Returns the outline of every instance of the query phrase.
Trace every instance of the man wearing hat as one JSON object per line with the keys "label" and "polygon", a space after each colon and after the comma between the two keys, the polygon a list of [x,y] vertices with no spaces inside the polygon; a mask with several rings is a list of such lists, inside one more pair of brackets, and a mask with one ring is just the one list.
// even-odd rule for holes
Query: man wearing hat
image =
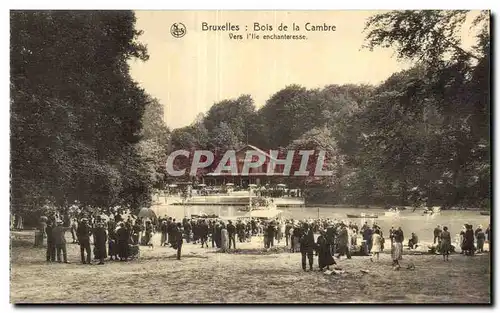
{"label": "man wearing hat", "polygon": [[236,227],[233,225],[231,220],[228,221],[227,229],[229,240],[229,250],[231,247],[231,242],[233,245],[234,249],[236,249],[235,243]]}
{"label": "man wearing hat", "polygon": [[242,221],[243,220],[238,220],[236,226],[236,231],[238,238],[238,239],[240,243],[244,242],[245,238],[245,226]]}
{"label": "man wearing hat", "polygon": [[332,224],[328,224],[325,233],[325,238],[329,246],[331,251],[330,250],[331,255],[334,255],[335,251],[335,241],[336,231]]}
{"label": "man wearing hat", "polygon": [[56,249],[53,238],[52,231],[55,226],[54,226],[50,220],[49,220],[45,229],[45,230],[47,237],[47,242],[46,261],[49,262],[53,262],[55,261]]}
{"label": "man wearing hat", "polygon": [[442,232],[441,227],[442,226],[438,225],[437,226],[434,230],[434,238],[433,243],[436,244],[436,240],[438,244],[440,243],[441,233]]}
{"label": "man wearing hat", "polygon": [[167,242],[167,220],[163,220],[160,227],[161,235],[161,241],[160,246],[166,246]]}
{"label": "man wearing hat", "polygon": [[309,270],[312,271],[313,269],[314,247],[315,248],[314,236],[313,232],[312,227],[305,223],[303,227],[304,233],[300,240],[300,250],[302,257],[302,269],[306,272],[306,257],[308,260],[309,266]]}
{"label": "man wearing hat", "polygon": [[177,260],[181,260],[181,253],[183,242],[183,234],[182,225],[181,223],[177,223],[175,228],[173,230],[173,234],[175,238],[175,247],[177,251]]}
{"label": "man wearing hat", "polygon": [[[88,219],[86,218],[82,218],[80,223],[78,226],[77,233],[78,241],[80,246],[80,250],[81,260],[82,264],[92,264],[91,261],[91,255],[90,240],[91,230],[89,225],[88,224]],[[86,258],[85,257],[85,252],[87,253]]]}
{"label": "man wearing hat", "polygon": [[56,224],[58,224],[52,230],[52,237],[53,243],[56,249],[57,255],[57,260],[60,264],[61,262],[61,251],[63,255],[64,264],[65,263],[69,263],[67,260],[67,252],[66,247],[65,232],[71,228],[69,227],[63,227],[63,221],[61,220],[57,220]]}
{"label": "man wearing hat", "polygon": [[205,219],[203,219],[200,224],[199,227],[199,231],[201,243],[201,244],[202,249],[205,245],[207,249],[208,247],[208,239],[209,231],[210,227]]}
{"label": "man wearing hat", "polygon": [[267,247],[273,247],[274,245],[274,241],[276,230],[275,221],[271,221],[267,227],[266,229],[267,241]]}

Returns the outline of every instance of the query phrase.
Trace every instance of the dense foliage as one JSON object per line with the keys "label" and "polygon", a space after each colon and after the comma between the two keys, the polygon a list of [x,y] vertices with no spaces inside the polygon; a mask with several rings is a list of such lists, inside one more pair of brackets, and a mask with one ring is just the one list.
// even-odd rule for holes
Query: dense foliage
{"label": "dense foliage", "polygon": [[153,190],[164,187],[166,153],[175,150],[209,149],[217,153],[251,144],[263,149],[308,149],[325,150],[327,154],[326,168],[334,173],[332,177],[288,179],[289,186],[303,188],[310,202],[363,204],[476,206],[489,207],[491,192],[490,127],[490,57],[489,11],[477,15],[472,25],[476,33],[476,43],[471,49],[462,46],[460,34],[471,11],[396,11],[378,14],[368,19],[366,27],[366,44],[367,48],[393,47],[397,57],[413,61],[414,67],[393,75],[377,86],[357,85],[329,85],[319,89],[310,89],[292,84],[278,91],[258,110],[251,96],[245,95],[214,104],[206,114],[202,114],[189,126],[169,131],[163,120],[163,105],[149,96],[130,78],[128,62],[131,58],[148,59],[147,48],[136,40],[141,33],[135,29],[135,15],[127,11],[42,11],[21,12],[11,11],[11,202],[13,212],[31,213],[47,204],[63,209],[77,200],[82,206],[108,208],[118,205],[135,209],[150,204]]}
{"label": "dense foliage", "polygon": [[[11,11],[11,72],[11,196],[12,210],[17,213],[32,212],[46,205],[62,208],[77,201],[83,206],[90,207],[108,208],[118,205],[135,209],[150,202],[151,189],[154,183],[148,165],[148,156],[156,150],[151,130],[158,125],[147,125],[143,130],[143,116],[151,100],[130,76],[127,61],[132,58],[148,59],[146,47],[135,40],[141,33],[134,28],[135,18],[133,11]],[[151,139],[144,143],[140,138]]]}
{"label": "dense foliage", "polygon": [[227,149],[249,143],[264,149],[299,148],[324,149],[333,156],[327,166],[334,170],[334,178],[318,180],[304,179],[290,181],[290,184],[308,189],[311,201],[334,203],[407,205],[418,204],[453,206],[489,206],[491,187],[490,157],[489,12],[483,12],[476,16],[472,26],[476,33],[476,45],[470,49],[463,48],[460,37],[466,18],[472,15],[467,11],[394,11],[373,16],[366,23],[366,44],[368,48],[394,47],[399,58],[413,60],[415,65],[411,69],[394,74],[378,86],[350,85],[333,85],[311,90],[298,85],[291,85],[277,92],[257,111],[249,95],[214,104],[205,117],[201,117],[191,126],[173,131],[173,148]]}

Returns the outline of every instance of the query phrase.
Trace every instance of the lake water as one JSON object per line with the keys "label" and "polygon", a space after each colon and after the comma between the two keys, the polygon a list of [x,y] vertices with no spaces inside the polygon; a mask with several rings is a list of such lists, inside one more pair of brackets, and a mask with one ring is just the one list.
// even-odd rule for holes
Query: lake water
{"label": "lake water", "polygon": [[[433,240],[433,230],[437,225],[448,226],[453,241],[455,236],[460,232],[462,227],[465,223],[472,224],[475,229],[478,225],[482,225],[485,231],[490,223],[490,216],[481,216],[478,211],[442,211],[441,213],[433,215],[423,215],[421,209],[413,212],[407,210],[400,213],[398,217],[392,217],[384,216],[384,211],[381,209],[361,209],[349,208],[327,207],[318,208],[310,207],[295,207],[293,208],[278,208],[283,211],[282,217],[287,218],[292,218],[297,220],[313,218],[334,218],[344,220],[350,220],[361,226],[366,220],[370,225],[375,221],[382,229],[386,237],[391,226],[401,226],[405,234],[405,238],[409,238],[410,234],[414,232],[418,235],[421,242],[429,242]],[[244,215],[247,213],[238,210],[238,207],[226,206],[168,206],[161,215],[166,214],[180,220],[185,216],[202,213],[211,214],[216,214],[222,217],[235,217]],[[379,217],[375,219],[348,219],[346,214],[360,214],[361,212],[371,214],[378,214]]]}

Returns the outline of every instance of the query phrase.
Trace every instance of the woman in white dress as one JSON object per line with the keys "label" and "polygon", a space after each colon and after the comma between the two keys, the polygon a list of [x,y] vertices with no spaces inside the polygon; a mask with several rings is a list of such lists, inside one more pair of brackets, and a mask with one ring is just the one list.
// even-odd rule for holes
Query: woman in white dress
{"label": "woman in white dress", "polygon": [[382,242],[382,238],[378,229],[376,229],[374,233],[372,235],[372,246],[371,253],[372,251],[372,256],[370,259],[373,263],[373,256],[376,256],[377,262],[379,259],[379,254],[381,250]]}
{"label": "woman in white dress", "polygon": [[223,224],[221,232],[221,250],[222,252],[226,252],[228,250],[229,246],[229,239],[227,230]]}

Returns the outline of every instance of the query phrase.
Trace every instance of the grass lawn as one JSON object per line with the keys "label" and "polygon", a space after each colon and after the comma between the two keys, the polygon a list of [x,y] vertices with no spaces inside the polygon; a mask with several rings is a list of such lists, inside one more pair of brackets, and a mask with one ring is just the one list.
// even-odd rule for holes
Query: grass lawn
{"label": "grass lawn", "polygon": [[[11,281],[10,298],[12,303],[375,303],[490,303],[490,259],[488,254],[468,257],[457,254],[450,256],[450,262],[444,262],[441,256],[425,255],[404,255],[401,271],[394,271],[391,266],[390,254],[381,254],[379,262],[370,262],[369,257],[354,257],[350,260],[343,258],[337,263],[346,273],[338,275],[325,275],[317,270],[317,258],[315,258],[315,272],[303,272],[300,265],[301,253],[259,253],[255,242],[240,244],[241,248],[252,249],[241,253],[216,253],[213,248],[203,249],[198,245],[184,243],[182,261],[175,260],[175,250],[157,245],[153,248],[141,247],[141,259],[128,262],[107,262],[104,266],[79,264],[79,245],[68,244],[68,258],[71,264],[49,264],[45,262],[45,248],[32,248],[34,232],[11,232]],[[410,262],[416,266],[414,270],[405,269]],[[361,269],[369,270],[365,275]]]}

